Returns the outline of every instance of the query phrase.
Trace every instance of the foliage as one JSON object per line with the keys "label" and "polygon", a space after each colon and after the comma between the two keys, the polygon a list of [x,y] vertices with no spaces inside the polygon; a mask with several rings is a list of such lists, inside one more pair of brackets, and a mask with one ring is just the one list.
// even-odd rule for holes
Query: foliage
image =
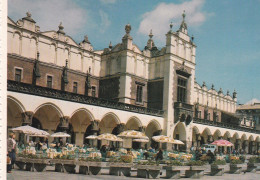
{"label": "foliage", "polygon": [[79,161],[93,162],[101,162],[101,158],[97,157],[91,158],[93,157],[88,157],[86,158],[80,158]]}
{"label": "foliage", "polygon": [[141,165],[159,165],[159,162],[157,162],[153,160],[150,160],[146,161],[138,161],[138,164]]}
{"label": "foliage", "polygon": [[245,160],[245,156],[239,156],[239,160],[241,160],[244,164]]}
{"label": "foliage", "polygon": [[210,156],[204,155],[200,157],[200,160],[203,161],[208,161],[212,158],[208,157]]}
{"label": "foliage", "polygon": [[232,159],[230,163],[233,164],[244,164],[242,163],[244,162],[239,159],[234,159],[233,161]]}
{"label": "foliage", "polygon": [[260,157],[254,156],[249,158],[249,163],[260,163]]}
{"label": "foliage", "polygon": [[128,163],[132,163],[132,157],[130,156],[122,156],[118,158],[116,157],[111,157],[109,160],[109,162],[113,162]]}
{"label": "foliage", "polygon": [[166,162],[168,166],[183,166],[183,163],[179,162],[181,161],[174,160],[170,160],[172,161],[168,161]]}
{"label": "foliage", "polygon": [[190,161],[185,164],[188,166],[202,166],[206,163],[200,160],[197,161]]}
{"label": "foliage", "polygon": [[212,165],[226,165],[226,161],[224,160],[217,160],[213,162]]}

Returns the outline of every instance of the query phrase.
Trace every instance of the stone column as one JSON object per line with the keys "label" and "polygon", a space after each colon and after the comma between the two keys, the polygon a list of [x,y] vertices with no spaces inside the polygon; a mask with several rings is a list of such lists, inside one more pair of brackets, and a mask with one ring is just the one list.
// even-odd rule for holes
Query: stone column
{"label": "stone column", "polygon": [[236,139],[235,145],[235,149],[238,150],[241,148],[241,139]]}
{"label": "stone column", "polygon": [[[95,121],[91,121],[91,134],[96,135],[98,135],[99,131],[99,121],[97,120],[93,120]],[[97,140],[93,140],[93,147],[97,147]]]}
{"label": "stone column", "polygon": [[196,134],[196,137],[197,147],[200,147],[201,145],[201,138],[200,134]]}
{"label": "stone column", "polygon": [[[69,123],[70,117],[68,116],[62,116],[64,117],[60,117],[60,125],[59,125],[61,129],[61,131],[67,133],[67,131],[69,128]],[[62,138],[63,143],[65,144],[66,142],[66,138]]]}
{"label": "stone column", "polygon": [[248,151],[248,146],[249,148],[248,144],[248,140],[246,140],[242,143],[244,143],[244,151],[247,155]]}
{"label": "stone column", "polygon": [[208,135],[208,141],[207,139],[208,143],[214,142],[213,141],[213,136],[212,135]]}
{"label": "stone column", "polygon": [[31,111],[26,111],[22,113],[22,125],[31,125],[32,123],[32,121],[34,113]]}

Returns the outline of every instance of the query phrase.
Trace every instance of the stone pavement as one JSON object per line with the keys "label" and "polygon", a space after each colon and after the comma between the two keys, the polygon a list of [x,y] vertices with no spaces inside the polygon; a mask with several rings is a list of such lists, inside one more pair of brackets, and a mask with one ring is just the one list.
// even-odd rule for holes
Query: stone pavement
{"label": "stone pavement", "polygon": [[[65,173],[55,172],[53,167],[48,167],[46,171],[44,172],[31,172],[15,169],[10,173],[7,174],[7,180],[104,180],[118,180],[122,179],[139,180],[143,178],[137,178],[136,175],[136,171],[131,172],[131,177],[117,176],[112,176],[108,174],[108,169],[102,169],[102,173],[103,174],[94,176],[78,174],[71,174]],[[248,173],[237,175],[239,174],[230,174],[226,173],[222,176],[212,176],[206,175],[201,179],[208,180],[218,180],[222,179],[229,180],[260,180],[260,173],[259,171],[256,173]],[[163,173],[160,179],[165,179],[163,178],[165,175],[165,171],[163,171]],[[187,178],[180,178],[183,179],[189,179]]]}

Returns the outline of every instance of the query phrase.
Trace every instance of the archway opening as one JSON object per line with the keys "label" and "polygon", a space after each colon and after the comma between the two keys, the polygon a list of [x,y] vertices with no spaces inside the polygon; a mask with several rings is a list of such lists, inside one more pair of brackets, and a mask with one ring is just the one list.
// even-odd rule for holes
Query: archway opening
{"label": "archway opening", "polygon": [[162,131],[159,125],[158,126],[158,122],[154,121],[151,121],[147,126],[145,130],[145,131],[146,136],[148,136],[150,140],[151,141],[147,143],[148,148],[150,145],[153,148],[157,149],[159,148],[159,144],[152,139],[153,135],[154,136],[160,135]]}
{"label": "archway opening", "polygon": [[202,133],[202,137],[201,135],[202,139],[202,144],[208,144],[212,142],[213,142],[213,138],[210,130],[208,129],[210,128],[205,128]]}
{"label": "archway opening", "polygon": [[185,143],[185,145],[180,146],[176,145],[175,146],[174,148],[177,149],[177,148],[182,151],[185,151],[186,150],[186,143],[187,145],[186,138],[186,129],[184,123],[180,122],[175,126],[173,133],[173,138],[179,140],[180,140]]}

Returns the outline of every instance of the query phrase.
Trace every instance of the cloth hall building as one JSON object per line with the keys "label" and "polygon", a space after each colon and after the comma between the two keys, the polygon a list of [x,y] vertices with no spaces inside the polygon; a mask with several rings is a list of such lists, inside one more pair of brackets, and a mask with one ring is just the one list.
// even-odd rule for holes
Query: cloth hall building
{"label": "cloth hall building", "polygon": [[[213,87],[207,87],[205,83],[201,85],[196,82],[195,78],[196,56],[196,45],[188,34],[188,30],[184,13],[183,20],[178,30],[174,32],[171,24],[166,36],[166,46],[160,49],[156,47],[151,30],[147,38],[147,44],[142,50],[135,44],[131,32],[131,25],[127,24],[125,28],[125,34],[120,42],[114,46],[110,43],[108,47],[102,50],[95,51],[86,35],[78,45],[70,36],[65,33],[64,27],[60,24],[57,31],[48,31],[42,32],[28,12],[26,16],[16,22],[8,17],[8,103],[8,123],[8,129],[27,124],[48,131],[50,134],[57,131],[67,131],[71,136],[70,142],[81,145],[86,141],[85,137],[92,134],[110,133],[117,134],[123,131],[132,129],[145,132],[148,137],[161,134],[167,135],[185,142],[183,149],[189,150],[191,146],[199,146],[221,138],[226,139],[234,143],[234,148],[239,149],[243,148],[247,152],[251,153],[260,149],[260,134],[255,128],[242,126],[239,118],[235,116],[237,96],[236,92],[226,93]],[[151,139],[151,146],[155,143]]]}

